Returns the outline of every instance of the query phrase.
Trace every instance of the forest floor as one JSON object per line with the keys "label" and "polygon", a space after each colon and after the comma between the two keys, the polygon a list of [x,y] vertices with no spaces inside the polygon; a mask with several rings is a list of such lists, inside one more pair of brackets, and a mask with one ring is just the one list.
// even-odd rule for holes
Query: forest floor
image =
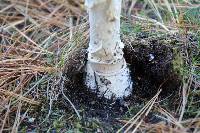
{"label": "forest floor", "polygon": [[[87,59],[87,46],[89,38],[88,33],[88,22],[84,15],[79,18],[71,17],[67,9],[74,11],[80,16],[82,9],[75,6],[61,7],[59,1],[50,3],[30,2],[27,8],[27,2],[22,0],[9,2],[3,1],[0,6],[0,94],[0,132],[83,132],[124,132],[128,131],[147,132],[200,132],[200,96],[200,34],[198,30],[191,30],[187,28],[179,28],[185,24],[179,26],[178,31],[166,31],[162,25],[158,25],[148,21],[131,19],[127,17],[122,17],[121,26],[121,38],[125,45],[124,51],[124,55],[130,69],[133,82],[133,90],[132,95],[123,100],[108,100],[102,97],[97,97],[96,93],[91,91],[84,85],[85,70],[85,66]],[[72,20],[79,25],[73,26]]]}
{"label": "forest floor", "polygon": [[[172,130],[182,131],[184,129],[174,129],[167,124],[172,124],[167,115],[167,113],[174,113],[172,118],[176,119],[179,118],[179,110],[182,103],[182,92],[183,80],[192,80],[187,77],[188,76],[185,71],[180,71],[180,69],[188,70],[180,67],[184,67],[182,63],[186,62],[185,58],[180,58],[180,53],[188,56],[187,61],[192,62],[191,61],[194,56],[198,56],[198,41],[196,36],[191,34],[186,35],[174,34],[169,34],[151,31],[140,31],[134,36],[123,35],[123,42],[127,44],[124,49],[125,57],[131,71],[132,78],[134,82],[132,95],[122,101],[123,100],[108,100],[104,98],[100,98],[93,92],[92,92],[85,86],[84,81],[85,71],[84,71],[87,54],[86,50],[84,47],[72,55],[68,61],[69,65],[65,69],[65,73],[57,77],[59,80],[52,91],[57,95],[57,99],[51,94],[52,97],[48,99],[45,97],[46,92],[40,93],[42,100],[40,106],[36,106],[33,110],[29,112],[29,116],[22,121],[20,128],[20,130],[39,131],[45,132],[49,130],[51,132],[55,131],[60,132],[69,131],[70,128],[72,132],[116,132],[133,116],[145,106],[161,89],[159,96],[146,117],[141,116],[143,120],[143,124],[149,124],[152,126],[144,127],[143,131],[152,131],[157,130],[158,126],[165,126],[160,128],[165,131]],[[191,114],[190,110],[199,112],[199,102],[191,107],[187,106],[184,112],[183,122],[196,117],[196,114]],[[197,84],[190,83],[190,87],[193,91],[199,89]],[[72,106],[66,99],[69,98],[79,113],[77,115]],[[195,101],[199,101],[198,94],[194,93],[189,96],[195,98]],[[189,126],[187,131],[194,130],[193,126]],[[51,104],[48,100],[53,99]],[[123,132],[130,125],[127,125]],[[79,114],[81,118],[79,120],[78,116]],[[193,124],[197,123],[196,119]],[[186,79],[182,78],[186,75]],[[34,119],[34,121],[30,121],[30,119]],[[189,120],[187,124],[191,124]],[[61,91],[57,89],[63,89]],[[186,46],[186,41],[188,45]],[[183,53],[187,51],[188,53]],[[50,103],[52,107],[50,108]]]}

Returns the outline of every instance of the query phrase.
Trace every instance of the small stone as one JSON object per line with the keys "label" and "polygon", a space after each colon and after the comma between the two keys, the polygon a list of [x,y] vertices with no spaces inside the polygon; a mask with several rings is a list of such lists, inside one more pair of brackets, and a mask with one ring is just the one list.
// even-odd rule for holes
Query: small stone
{"label": "small stone", "polygon": [[149,61],[150,61],[154,60],[155,56],[153,54],[149,54]]}

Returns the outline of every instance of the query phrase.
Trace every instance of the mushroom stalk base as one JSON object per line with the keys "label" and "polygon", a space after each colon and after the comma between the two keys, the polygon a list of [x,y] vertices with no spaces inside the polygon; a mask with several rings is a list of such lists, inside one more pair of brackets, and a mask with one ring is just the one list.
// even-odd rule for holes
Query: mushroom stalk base
{"label": "mushroom stalk base", "polygon": [[96,90],[99,96],[103,96],[109,99],[113,97],[120,98],[128,96],[131,92],[132,88],[132,84],[128,68],[125,60],[123,56],[123,50],[124,45],[121,41],[120,36],[120,24],[121,4],[122,0],[86,0],[85,3],[88,10],[89,15],[90,31],[90,39],[88,51],[88,59],[86,71],[87,75],[86,76],[86,85],[93,90]]}
{"label": "mushroom stalk base", "polygon": [[92,66],[90,62],[88,62],[87,65],[86,69],[87,69],[86,81],[86,85],[95,92],[97,92],[98,96],[100,97],[104,97],[108,99],[117,98],[122,98],[126,97],[130,95],[132,90],[132,81],[131,79],[129,70],[126,64],[123,65],[121,69],[115,72],[112,71],[110,74],[109,71],[103,72],[97,72]]}

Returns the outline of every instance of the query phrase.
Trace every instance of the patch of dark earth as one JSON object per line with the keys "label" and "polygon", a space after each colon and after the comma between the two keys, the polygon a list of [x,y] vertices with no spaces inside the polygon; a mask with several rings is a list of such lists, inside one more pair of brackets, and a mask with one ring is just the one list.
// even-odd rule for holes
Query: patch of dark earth
{"label": "patch of dark earth", "polygon": [[[124,55],[127,62],[131,71],[132,79],[134,83],[132,95],[122,101],[123,100],[108,100],[102,97],[100,98],[93,92],[86,87],[84,83],[84,79],[85,75],[84,68],[85,65],[83,65],[86,60],[87,55],[85,49],[80,51],[77,55],[73,55],[73,59],[70,63],[66,70],[66,74],[67,80],[65,84],[65,93],[73,103],[76,107],[79,110],[83,109],[82,115],[87,119],[90,118],[97,118],[105,122],[111,123],[115,123],[117,119],[122,118],[127,112],[129,107],[139,105],[143,105],[155,95],[159,89],[163,89],[158,100],[168,99],[167,103],[172,109],[177,107],[179,103],[176,101],[180,101],[179,97],[177,94],[181,85],[181,79],[179,74],[174,70],[173,63],[178,52],[186,56],[185,50],[187,53],[187,63],[191,63],[191,58],[197,53],[198,40],[192,35],[186,35],[182,36],[177,34],[170,35],[168,34],[164,34],[156,35],[152,33],[147,33],[143,32],[136,35],[136,37],[130,39],[124,38],[123,41],[126,45],[124,49]],[[158,121],[155,119],[151,122]]]}
{"label": "patch of dark earth", "polygon": [[[65,95],[69,98],[79,112],[82,118],[81,121],[83,125],[94,120],[98,120],[101,124],[108,132],[114,131],[124,124],[119,121],[121,119],[131,118],[157,93],[160,88],[163,91],[160,93],[158,101],[164,101],[163,105],[169,109],[174,110],[178,107],[181,97],[178,95],[180,91],[181,81],[181,77],[179,73],[174,69],[174,61],[176,58],[177,54],[181,53],[184,58],[184,60],[187,64],[191,64],[192,57],[199,53],[196,51],[198,46],[198,41],[194,35],[184,35],[184,36],[177,34],[156,34],[152,32],[142,32],[133,37],[122,37],[123,42],[126,44],[124,50],[124,56],[128,64],[131,71],[132,80],[134,82],[132,95],[128,97],[123,100],[108,100],[102,97],[97,97],[97,94],[86,87],[84,83],[85,71],[85,64],[87,60],[87,50],[82,48],[72,55],[66,63],[66,69],[64,77],[66,78],[64,87],[64,91]],[[65,98],[61,95],[60,99],[56,105],[59,110],[64,110],[65,113],[69,112],[69,114],[74,111],[71,105],[67,102]],[[157,122],[162,121],[160,118],[156,117],[156,114],[150,113],[148,117],[144,120],[153,123]],[[72,128],[70,124],[68,126]],[[159,104],[161,107],[161,102]]]}

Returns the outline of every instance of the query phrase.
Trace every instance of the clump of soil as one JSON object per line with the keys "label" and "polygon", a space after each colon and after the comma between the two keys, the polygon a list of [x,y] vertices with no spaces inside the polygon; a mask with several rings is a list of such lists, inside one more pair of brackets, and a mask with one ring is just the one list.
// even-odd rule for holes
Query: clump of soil
{"label": "clump of soil", "polygon": [[158,90],[158,89],[162,89],[162,91],[161,95],[165,96],[175,92],[180,85],[180,80],[175,72],[173,68],[173,60],[174,58],[173,47],[170,43],[174,41],[175,40],[169,40],[173,38],[165,38],[165,36],[156,36],[150,35],[146,33],[141,33],[136,36],[135,40],[125,47],[125,57],[126,61],[130,64],[130,68],[132,73],[132,77],[135,83],[133,91],[133,95],[137,95],[142,98],[149,98],[154,96]]}
{"label": "clump of soil", "polygon": [[71,65],[67,67],[66,72],[66,76],[68,80],[66,80],[65,87],[66,88],[65,93],[77,108],[85,111],[82,111],[83,116],[87,116],[84,118],[91,118],[96,117],[102,120],[107,122],[111,122],[116,121],[116,118],[121,118],[128,109],[125,105],[132,106],[136,105],[136,103],[141,103],[144,99],[148,100],[152,98],[156,93],[158,89],[162,89],[162,94],[161,92],[160,97],[164,98],[169,96],[173,96],[178,90],[181,84],[179,77],[173,68],[173,63],[175,56],[174,49],[178,49],[181,51],[182,48],[184,48],[186,42],[191,44],[193,44],[189,46],[193,46],[196,40],[190,36],[183,39],[180,35],[165,35],[167,34],[154,35],[151,33],[139,33],[134,38],[123,38],[123,43],[127,44],[124,49],[125,58],[130,67],[132,78],[134,83],[132,95],[123,101],[118,100],[114,101],[108,100],[102,97],[102,98],[97,97],[95,93],[91,92],[84,84],[84,68],[87,56],[86,49],[83,49],[73,56],[72,60],[67,63]]}

